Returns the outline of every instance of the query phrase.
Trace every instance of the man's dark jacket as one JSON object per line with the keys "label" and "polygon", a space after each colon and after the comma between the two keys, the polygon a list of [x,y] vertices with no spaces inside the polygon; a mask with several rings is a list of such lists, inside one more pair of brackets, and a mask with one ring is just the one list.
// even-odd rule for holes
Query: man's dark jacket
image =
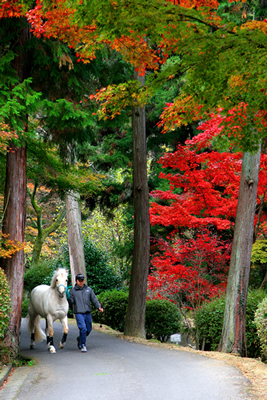
{"label": "man's dark jacket", "polygon": [[73,310],[74,314],[83,314],[91,312],[91,301],[98,310],[101,306],[101,305],[92,289],[88,286],[84,284],[82,288],[80,288],[76,283],[74,287],[74,288],[71,289],[69,293],[70,294],[69,303],[74,306]]}

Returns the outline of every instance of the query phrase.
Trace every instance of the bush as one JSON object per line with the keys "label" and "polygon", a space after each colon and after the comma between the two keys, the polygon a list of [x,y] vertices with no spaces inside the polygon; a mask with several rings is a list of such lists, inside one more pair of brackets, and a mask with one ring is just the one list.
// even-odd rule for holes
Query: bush
{"label": "bush", "polygon": [[115,290],[104,292],[98,295],[98,299],[105,312],[101,313],[97,310],[93,309],[92,314],[93,321],[97,323],[104,324],[110,327],[123,333],[125,324],[125,318],[127,310],[128,298],[128,293],[121,291]]}
{"label": "bush", "polygon": [[5,337],[7,332],[9,320],[10,320],[10,316],[9,314],[11,310],[10,288],[9,287],[6,276],[2,268],[0,266],[0,336],[1,342]]}
{"label": "bush", "polygon": [[28,311],[29,299],[30,301],[29,297],[24,297],[22,303],[22,311],[21,315],[23,319],[24,318],[27,317]]}
{"label": "bush", "polygon": [[[195,318],[195,326],[199,340],[200,346],[205,338],[205,350],[217,351],[222,330],[225,304],[225,297],[215,298],[212,302],[203,305],[196,313]],[[257,335],[256,326],[254,322],[254,315],[259,304],[266,295],[264,291],[256,290],[248,293],[247,301],[246,320],[246,329],[247,347],[248,357],[259,357],[260,353],[260,343]]]}
{"label": "bush", "polygon": [[248,293],[248,297],[246,311],[246,329],[247,347],[248,357],[256,358],[261,356],[261,347],[259,338],[257,334],[257,327],[255,323],[255,314],[260,303],[262,302],[266,295],[265,291],[258,289],[252,291]]}
{"label": "bush", "polygon": [[216,351],[218,346],[222,330],[224,314],[225,302],[225,298],[221,297],[215,299],[209,303],[204,304],[195,314],[195,326],[198,338],[200,345],[205,341],[205,350],[212,351]]}
{"label": "bush", "polygon": [[179,332],[181,327],[180,324],[181,316],[179,311],[176,305],[167,300],[148,300],[146,303],[146,313],[145,318],[146,338],[150,339],[153,337],[162,342],[166,342],[170,338],[171,334]]}
{"label": "bush", "polygon": [[31,292],[33,288],[46,282],[47,277],[49,276],[49,285],[50,285],[52,274],[52,270],[51,266],[47,263],[43,261],[40,262],[40,263],[27,269],[25,272],[24,277],[24,290],[30,292]]}
{"label": "bush", "polygon": [[[168,340],[171,334],[180,330],[180,313],[175,305],[166,300],[148,300],[146,303],[146,322],[147,338],[151,338],[154,337],[159,340],[164,341]],[[93,322],[104,324],[123,333],[125,325],[125,319],[127,311],[128,297],[128,292],[114,290],[101,293],[98,298],[104,310],[103,314],[94,309],[92,313]]]}
{"label": "bush", "polygon": [[257,329],[257,333],[259,338],[261,350],[261,354],[263,361],[267,361],[267,297],[265,297],[263,301],[259,304],[258,308],[255,314],[255,324]]}

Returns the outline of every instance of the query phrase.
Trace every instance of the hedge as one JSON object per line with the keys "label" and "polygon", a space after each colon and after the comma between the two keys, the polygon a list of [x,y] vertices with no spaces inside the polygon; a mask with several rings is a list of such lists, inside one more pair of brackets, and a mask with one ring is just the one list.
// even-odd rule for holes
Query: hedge
{"label": "hedge", "polygon": [[258,308],[255,314],[255,323],[257,330],[258,337],[260,342],[261,352],[261,354],[263,361],[267,361],[267,297],[265,297],[263,301],[259,304]]}
{"label": "hedge", "polygon": [[10,318],[11,304],[10,294],[10,290],[6,276],[2,268],[0,266],[0,337],[1,341],[5,338],[7,331]]}
{"label": "hedge", "polygon": [[[177,333],[180,329],[180,322],[181,316],[176,306],[172,303],[166,300],[148,300],[146,303],[146,312],[145,319],[146,335],[147,339],[155,338],[161,341],[167,341],[172,333]],[[104,310],[103,314],[96,310],[92,310],[92,317],[94,322],[107,325],[116,330],[123,332],[125,325],[125,319],[127,311],[128,297],[128,292],[114,290],[101,293],[98,298]]]}
{"label": "hedge", "polygon": [[[198,335],[200,347],[205,337],[205,346],[204,350],[216,351],[218,346],[221,335],[223,323],[225,303],[225,297],[221,297],[215,299],[209,303],[207,303],[200,309],[196,312],[195,319],[195,326],[197,335]],[[259,357],[261,352],[259,339],[257,335],[257,329],[254,320],[254,316],[258,306],[266,295],[264,291],[258,289],[248,293],[246,315],[246,329],[247,347],[248,357]]]}

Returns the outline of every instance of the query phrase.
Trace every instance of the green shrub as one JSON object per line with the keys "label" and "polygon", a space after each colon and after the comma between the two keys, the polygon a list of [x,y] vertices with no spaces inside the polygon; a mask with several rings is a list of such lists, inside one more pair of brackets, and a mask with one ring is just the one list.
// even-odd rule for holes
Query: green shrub
{"label": "green shrub", "polygon": [[128,298],[128,293],[121,291],[114,290],[112,291],[103,292],[97,296],[105,312],[101,313],[97,310],[93,309],[92,312],[92,317],[94,322],[104,324],[110,327],[123,333],[125,324],[125,318],[127,310]]}
{"label": "green shrub", "polygon": [[264,299],[259,305],[255,314],[255,324],[257,329],[257,333],[259,338],[261,349],[261,355],[263,360],[266,361],[267,359],[267,297],[264,298]]}
{"label": "green shrub", "polygon": [[8,328],[8,325],[10,317],[9,312],[10,314],[11,308],[10,289],[7,280],[6,276],[2,268],[0,268],[0,337],[1,341],[4,339]]}
{"label": "green shrub", "polygon": [[257,327],[255,323],[255,314],[260,303],[262,302],[266,295],[265,291],[258,289],[252,291],[248,293],[247,305],[246,310],[246,329],[247,349],[248,357],[255,358],[260,357],[261,353],[261,347],[259,338],[257,334]]}
{"label": "green shrub", "polygon": [[29,268],[25,271],[24,276],[24,290],[28,292],[31,292],[33,288],[37,286],[45,283],[47,284],[46,280],[48,276],[49,278],[49,282],[48,284],[50,285],[52,274],[52,269],[48,262],[41,261],[40,263],[35,266]]}
{"label": "green shrub", "polygon": [[[205,350],[216,351],[218,346],[221,335],[223,323],[225,303],[225,297],[215,298],[212,302],[203,305],[201,309],[196,312],[195,319],[195,326],[199,340],[200,346],[205,338]],[[248,357],[259,357],[260,353],[260,343],[256,332],[256,326],[254,320],[254,315],[259,304],[266,295],[264,291],[259,290],[255,290],[248,293],[247,301],[246,320],[246,329],[247,347]]]}
{"label": "green shrub", "polygon": [[22,311],[21,315],[24,319],[26,317],[28,313],[29,297],[24,297],[22,303]]}
{"label": "green shrub", "polygon": [[181,316],[179,311],[176,305],[167,300],[148,300],[146,303],[146,313],[145,318],[146,338],[150,339],[153,337],[162,342],[166,342],[170,337],[171,335],[180,331],[180,324]]}
{"label": "green shrub", "polygon": [[205,350],[216,351],[218,346],[222,330],[224,313],[225,303],[225,297],[221,297],[215,299],[209,303],[204,304],[195,314],[195,326],[199,341],[200,345],[205,339]]}
{"label": "green shrub", "polygon": [[[148,300],[146,303],[146,322],[147,338],[155,337],[157,340],[165,341],[169,338],[171,334],[180,330],[180,313],[175,305],[166,300]],[[127,311],[128,297],[128,292],[114,290],[112,291],[103,292],[97,296],[104,310],[103,314],[93,308],[92,313],[93,322],[107,325],[116,330],[123,332],[125,325],[125,319]]]}

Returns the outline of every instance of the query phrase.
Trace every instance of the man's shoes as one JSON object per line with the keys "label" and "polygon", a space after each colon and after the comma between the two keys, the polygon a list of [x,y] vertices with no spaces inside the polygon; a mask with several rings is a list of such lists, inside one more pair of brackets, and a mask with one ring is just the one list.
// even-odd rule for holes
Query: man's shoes
{"label": "man's shoes", "polygon": [[81,350],[81,352],[87,352],[87,349],[85,345],[82,345]]}
{"label": "man's shoes", "polygon": [[79,335],[77,338],[77,343],[78,349],[81,349],[82,348],[81,344],[81,340]]}

